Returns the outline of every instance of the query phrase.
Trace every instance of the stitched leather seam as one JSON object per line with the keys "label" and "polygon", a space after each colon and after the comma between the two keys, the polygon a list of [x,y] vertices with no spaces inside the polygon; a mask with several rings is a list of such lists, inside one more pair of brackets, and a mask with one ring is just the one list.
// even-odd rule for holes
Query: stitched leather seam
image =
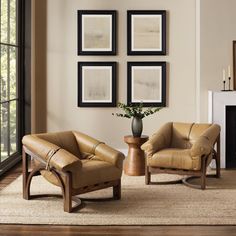
{"label": "stitched leather seam", "polygon": [[95,153],[96,148],[101,144],[106,144],[103,142],[97,142],[99,143],[95,144],[94,145],[92,148],[92,153]]}
{"label": "stitched leather seam", "polygon": [[193,123],[190,128],[190,130],[187,138],[188,138],[189,141],[190,134],[195,123]]}
{"label": "stitched leather seam", "polygon": [[50,162],[52,158],[61,148],[57,148],[59,149],[54,149],[53,151],[53,149],[48,152],[47,156],[49,156],[46,162],[46,166],[45,169],[49,171],[50,171]]}
{"label": "stitched leather seam", "polygon": [[210,141],[209,137],[204,135],[201,136],[205,138],[208,140],[209,141]]}

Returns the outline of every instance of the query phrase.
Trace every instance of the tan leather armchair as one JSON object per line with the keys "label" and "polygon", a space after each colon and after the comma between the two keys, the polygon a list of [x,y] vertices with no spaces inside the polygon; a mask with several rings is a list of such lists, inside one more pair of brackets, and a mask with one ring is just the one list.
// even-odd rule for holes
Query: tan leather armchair
{"label": "tan leather armchair", "polygon": [[[199,188],[199,186],[193,185],[188,182],[189,179],[195,177],[201,177],[201,189],[205,189],[206,183],[206,169],[213,158],[216,162],[216,173],[215,177],[220,177],[220,126],[216,124],[207,124],[185,123],[174,123],[170,122],[161,127],[159,131],[153,134],[151,138],[140,148],[146,152],[146,184],[151,184],[151,174],[164,173],[186,175],[192,176],[184,179],[182,182],[191,187],[195,187]],[[214,147],[217,142],[217,149],[214,151]]]}
{"label": "tan leather armchair", "polygon": [[[121,178],[124,155],[120,152],[93,138],[79,132],[73,131],[65,131],[67,132],[47,133],[43,134],[25,135],[22,141],[23,145],[23,196],[26,200],[40,196],[30,195],[30,184],[33,176],[40,174],[51,183],[62,188],[62,195],[64,199],[64,211],[69,212],[79,208],[81,201],[73,196],[109,187],[113,187],[113,198],[117,200],[121,198]],[[28,164],[28,157],[34,160],[33,170],[29,171]],[[77,202],[76,206],[72,208],[72,200]]]}

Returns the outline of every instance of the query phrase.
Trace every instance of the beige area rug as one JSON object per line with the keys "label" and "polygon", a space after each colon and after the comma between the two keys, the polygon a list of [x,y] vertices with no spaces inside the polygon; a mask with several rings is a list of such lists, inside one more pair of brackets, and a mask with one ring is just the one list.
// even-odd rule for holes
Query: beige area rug
{"label": "beige area rug", "polygon": [[[236,224],[236,171],[225,171],[220,179],[208,179],[207,184],[211,187],[204,191],[190,188],[180,184],[172,185],[150,185],[148,186],[144,184],[144,177],[140,177],[122,176],[122,199],[119,201],[95,202],[86,202],[86,207],[75,213],[67,213],[63,212],[62,199],[50,198],[44,198],[36,200],[26,200],[22,199],[22,177],[20,177],[7,187],[0,192],[0,223],[31,224],[49,224],[72,225],[221,225],[225,224],[229,225]],[[32,182],[32,193],[60,193],[59,188],[51,185],[40,176],[34,178]],[[112,193],[112,188],[91,193],[86,195],[86,197],[110,197]],[[164,175],[159,175],[159,179],[165,180],[171,177]]]}

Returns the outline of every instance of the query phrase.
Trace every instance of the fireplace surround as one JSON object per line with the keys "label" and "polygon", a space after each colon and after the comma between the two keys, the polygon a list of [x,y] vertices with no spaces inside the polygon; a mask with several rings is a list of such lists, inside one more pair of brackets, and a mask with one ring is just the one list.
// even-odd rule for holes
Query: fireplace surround
{"label": "fireplace surround", "polygon": [[226,158],[226,168],[236,168],[236,106],[234,105],[235,106],[229,105],[231,106],[226,106],[226,122],[225,126],[226,131],[225,136],[225,142],[226,148],[225,152]]}
{"label": "fireplace surround", "polygon": [[221,127],[221,154],[220,152],[221,160],[221,168],[236,168],[236,91],[220,92],[208,91],[208,123],[218,123]]}

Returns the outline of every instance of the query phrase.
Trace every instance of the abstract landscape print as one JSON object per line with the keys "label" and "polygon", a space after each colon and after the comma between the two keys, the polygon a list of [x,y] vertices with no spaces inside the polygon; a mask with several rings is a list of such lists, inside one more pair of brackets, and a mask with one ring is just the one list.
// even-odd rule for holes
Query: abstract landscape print
{"label": "abstract landscape print", "polygon": [[148,51],[146,50],[155,51],[160,51],[162,47],[162,40],[161,35],[162,27],[161,23],[162,19],[160,15],[156,15],[152,16],[148,15],[133,15],[132,18],[132,50],[135,51]]}
{"label": "abstract landscape print", "polygon": [[137,104],[142,102],[146,106],[166,106],[166,62],[128,62],[128,82],[127,80],[128,88],[128,99],[127,104]]}
{"label": "abstract landscape print", "polygon": [[147,10],[145,11],[136,10],[132,11],[127,12],[128,23],[127,27],[128,31],[127,40],[128,55],[165,55],[166,51],[166,11],[154,10]]}
{"label": "abstract landscape print", "polygon": [[116,105],[116,62],[79,62],[78,65],[78,106],[83,107],[112,107]]}
{"label": "abstract landscape print", "polygon": [[116,55],[116,11],[89,10],[82,10],[78,12],[78,55]]}
{"label": "abstract landscape print", "polygon": [[83,68],[83,89],[82,87],[83,95],[83,102],[111,102],[112,100],[111,88],[112,84],[112,68],[108,66],[99,66],[101,67],[95,66],[86,66],[84,67]]}

